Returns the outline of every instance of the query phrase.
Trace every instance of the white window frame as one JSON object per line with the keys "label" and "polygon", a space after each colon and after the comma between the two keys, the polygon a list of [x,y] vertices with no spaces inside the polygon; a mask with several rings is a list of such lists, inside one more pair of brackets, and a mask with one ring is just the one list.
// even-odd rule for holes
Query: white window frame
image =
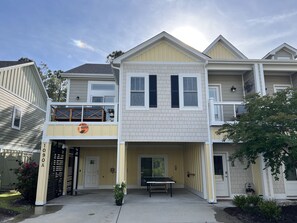
{"label": "white window frame", "polygon": [[[22,109],[16,106],[15,105],[13,109],[12,122],[12,126],[10,126],[14,129],[20,130],[21,129],[22,115]],[[16,126],[14,125],[16,113],[18,109],[20,112],[20,121],[19,126]]]}
{"label": "white window frame", "polygon": [[[129,110],[148,110],[149,108],[149,74],[143,73],[130,73],[127,75],[126,84],[126,109]],[[131,103],[131,78],[133,77],[144,77],[144,81],[145,81],[144,85],[145,89],[144,90],[144,106],[131,106],[130,101]]]}
{"label": "white window frame", "polygon": [[289,84],[275,84],[273,85],[274,93],[278,92],[276,91],[278,90],[284,90],[288,88],[291,88],[291,85]]}
{"label": "white window frame", "polygon": [[[201,74],[179,74],[179,93],[180,109],[185,110],[202,110],[202,89],[201,78]],[[197,81],[197,92],[198,106],[184,106],[184,95],[183,82],[183,78],[186,77],[196,77]]]}
{"label": "white window frame", "polygon": [[[114,97],[114,104],[116,100],[116,86],[115,82],[109,81],[88,81],[88,90],[87,101],[88,103],[92,103],[92,100],[91,100],[93,96],[96,97],[102,97],[104,98],[106,96]],[[95,90],[92,90],[91,88],[92,84],[105,84],[114,85],[114,95],[109,95],[110,91],[106,91],[106,94],[105,96],[104,94],[105,92],[99,90],[100,94],[99,96],[99,94],[95,94]]]}

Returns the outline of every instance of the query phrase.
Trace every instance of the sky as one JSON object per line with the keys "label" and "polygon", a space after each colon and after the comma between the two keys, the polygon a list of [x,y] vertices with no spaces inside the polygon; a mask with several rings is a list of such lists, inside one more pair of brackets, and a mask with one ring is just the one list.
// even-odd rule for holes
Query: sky
{"label": "sky", "polygon": [[113,51],[118,50],[127,51],[161,32],[165,31],[191,46],[202,52],[217,36],[222,35],[250,59],[260,59],[270,51],[285,42],[297,49],[297,0],[180,0],[25,0],[0,0],[0,60],[17,60],[22,57],[26,57],[35,61],[37,65],[44,63],[52,70],[61,70],[65,71],[86,63],[105,63],[107,55]]}

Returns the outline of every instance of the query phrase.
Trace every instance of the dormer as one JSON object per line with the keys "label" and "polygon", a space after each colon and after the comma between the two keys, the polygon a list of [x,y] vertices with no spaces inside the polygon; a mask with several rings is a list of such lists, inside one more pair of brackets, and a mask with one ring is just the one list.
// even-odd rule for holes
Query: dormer
{"label": "dormer", "polygon": [[209,56],[213,59],[222,59],[226,60],[243,59],[247,59],[247,57],[242,53],[233,45],[226,39],[221,35],[220,35],[202,52],[205,54]]}
{"label": "dormer", "polygon": [[283,44],[276,48],[271,51],[263,57],[263,59],[280,60],[295,60],[297,56],[297,49],[296,49],[288,44],[287,43],[283,43]]}

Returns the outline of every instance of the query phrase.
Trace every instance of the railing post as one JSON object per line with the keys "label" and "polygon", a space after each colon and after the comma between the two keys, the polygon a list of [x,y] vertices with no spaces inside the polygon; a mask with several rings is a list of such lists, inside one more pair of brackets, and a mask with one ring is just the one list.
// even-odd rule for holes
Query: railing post
{"label": "railing post", "polygon": [[81,109],[82,107],[81,118],[81,122],[83,122],[84,112],[84,106],[82,105]]}
{"label": "railing post", "polygon": [[51,121],[50,116],[51,118],[51,106],[52,100],[53,99],[49,98],[48,97],[47,102],[46,117],[46,122],[50,122]]}
{"label": "railing post", "polygon": [[236,104],[233,104],[233,113],[234,111],[233,116],[235,120],[236,117]]}
{"label": "railing post", "polygon": [[210,115],[209,113],[210,117],[210,124],[211,124],[215,121],[214,106],[214,100],[215,99],[211,98],[209,100],[209,109]]}
{"label": "railing post", "polygon": [[118,104],[114,104],[114,122],[117,122],[118,120]]}

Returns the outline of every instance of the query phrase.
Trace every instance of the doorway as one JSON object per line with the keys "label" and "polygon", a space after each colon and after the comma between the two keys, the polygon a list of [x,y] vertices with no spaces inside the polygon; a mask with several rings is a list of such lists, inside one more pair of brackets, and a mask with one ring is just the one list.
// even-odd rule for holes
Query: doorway
{"label": "doorway", "polygon": [[97,188],[99,184],[99,157],[95,156],[86,156],[85,163],[85,188]]}
{"label": "doorway", "polygon": [[295,169],[289,172],[285,182],[286,184],[286,195],[289,196],[297,196],[297,169]]}
{"label": "doorway", "polygon": [[213,156],[214,162],[214,170],[216,186],[216,196],[230,196],[229,191],[229,185],[227,165],[227,155],[224,153],[220,153],[222,154],[214,154],[214,158]]}
{"label": "doorway", "polygon": [[167,172],[166,163],[165,157],[161,157],[158,156],[154,157],[140,157],[140,164],[141,182],[141,186],[146,186],[145,180],[143,180],[147,177],[165,177]]}

